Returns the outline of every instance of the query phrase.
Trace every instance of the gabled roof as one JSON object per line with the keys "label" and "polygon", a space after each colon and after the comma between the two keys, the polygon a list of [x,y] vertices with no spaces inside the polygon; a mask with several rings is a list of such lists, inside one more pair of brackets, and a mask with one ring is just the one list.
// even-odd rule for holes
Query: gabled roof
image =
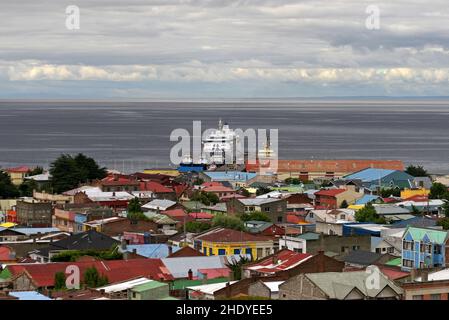
{"label": "gabled roof", "polygon": [[140,190],[145,191],[151,191],[155,193],[173,193],[174,191],[173,189],[166,187],[160,183],[153,181],[141,181],[140,184]]}
{"label": "gabled roof", "polygon": [[171,254],[166,257],[168,258],[187,257],[201,256],[205,256],[204,254],[197,250],[188,246],[187,246],[180,248],[181,249],[175,251]]}
{"label": "gabled roof", "polygon": [[382,292],[385,287],[388,286],[398,294],[402,294],[403,290],[381,273],[379,273],[379,286],[369,287],[366,285],[371,282],[366,279],[372,274],[365,271],[339,272],[330,272],[307,274],[304,275],[311,281],[331,299],[345,299],[353,290],[357,290],[365,296],[373,298],[377,297],[378,294]]}
{"label": "gabled roof", "polygon": [[315,193],[315,195],[322,196],[332,196],[332,197],[344,192],[348,190],[345,189],[323,189],[325,190],[321,190]]}
{"label": "gabled roof", "polygon": [[162,210],[160,211],[166,210],[176,205],[176,202],[174,201],[163,199],[156,199],[154,200],[149,202],[142,206],[142,208],[144,208],[152,210]]}
{"label": "gabled roof", "polygon": [[110,186],[129,185],[133,185],[138,186],[139,182],[129,176],[123,175],[113,174],[107,176],[101,180],[100,181],[101,185]]}
{"label": "gabled roof", "polygon": [[303,253],[299,253],[286,249],[284,249],[274,254],[256,262],[244,267],[244,269],[259,272],[259,273],[274,274],[281,271],[288,270],[306,261],[312,257],[312,254]]}
{"label": "gabled roof", "polygon": [[50,287],[54,286],[55,272],[64,272],[69,265],[74,265],[79,267],[82,279],[87,268],[95,267],[100,274],[107,276],[109,282],[111,283],[123,281],[140,277],[146,277],[158,280],[162,279],[167,280],[173,280],[172,276],[160,259],[134,259],[130,260],[114,260],[100,261],[78,262],[49,263],[43,264],[35,264],[37,263],[8,265],[7,267],[13,277],[17,276],[25,272],[29,275],[37,287]]}
{"label": "gabled roof", "polygon": [[88,231],[72,235],[61,240],[51,243],[48,247],[36,250],[36,253],[46,256],[49,251],[55,250],[86,250],[90,249],[95,250],[107,250],[120,242],[104,234],[98,232],[94,230],[90,230]]}
{"label": "gabled roof", "polygon": [[435,243],[441,244],[445,243],[448,236],[448,231],[438,230],[426,228],[407,227],[402,238],[408,240],[411,236],[411,240],[416,241],[423,241],[427,242],[429,241]]}
{"label": "gabled roof", "polygon": [[233,256],[200,256],[178,257],[171,257],[163,258],[162,261],[174,278],[187,278],[189,270],[192,270],[194,276],[196,276],[199,269],[208,269],[223,268],[227,268],[226,264],[233,258],[239,261],[242,257],[239,255],[235,255]]}
{"label": "gabled roof", "polygon": [[[135,249],[137,254],[147,258],[164,258],[168,256],[169,256],[169,246],[166,244],[138,244],[136,245],[127,245],[126,250],[127,251],[132,253]],[[175,253],[181,249],[182,248],[180,248],[176,246],[172,246],[172,252]]]}

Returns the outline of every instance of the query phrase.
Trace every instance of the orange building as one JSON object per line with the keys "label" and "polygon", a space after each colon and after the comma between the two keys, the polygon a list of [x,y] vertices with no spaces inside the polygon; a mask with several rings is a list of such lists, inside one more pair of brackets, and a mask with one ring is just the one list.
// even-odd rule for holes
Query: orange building
{"label": "orange building", "polygon": [[[298,178],[304,181],[312,180],[316,178],[325,179],[341,178],[345,175],[368,168],[386,169],[393,170],[404,170],[404,165],[402,161],[398,160],[350,159],[352,160],[320,160],[312,159],[310,160],[278,160],[277,164],[277,168],[273,168],[272,172],[277,174],[279,179],[285,179],[289,177]],[[246,165],[246,171],[251,172],[259,172],[259,163],[252,164],[247,162]],[[263,172],[270,172],[270,169],[264,167]]]}

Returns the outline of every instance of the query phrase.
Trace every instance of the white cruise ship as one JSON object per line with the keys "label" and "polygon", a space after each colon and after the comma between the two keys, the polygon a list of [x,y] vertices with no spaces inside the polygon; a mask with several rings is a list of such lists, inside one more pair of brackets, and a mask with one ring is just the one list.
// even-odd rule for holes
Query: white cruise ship
{"label": "white cruise ship", "polygon": [[213,131],[203,139],[203,157],[207,160],[209,164],[214,164],[235,163],[238,156],[234,154],[234,147],[239,140],[240,137],[231,129],[227,123],[222,123],[221,118],[218,125],[218,129]]}

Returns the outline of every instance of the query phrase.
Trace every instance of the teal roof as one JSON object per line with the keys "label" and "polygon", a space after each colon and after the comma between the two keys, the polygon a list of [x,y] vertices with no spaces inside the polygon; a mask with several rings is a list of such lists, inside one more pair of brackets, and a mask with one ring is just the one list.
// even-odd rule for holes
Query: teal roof
{"label": "teal roof", "polygon": [[447,231],[437,230],[422,228],[408,227],[405,233],[404,234],[404,238],[406,238],[408,234],[409,235],[411,236],[414,241],[421,241],[426,237],[432,242],[441,244],[445,242],[447,235]]}
{"label": "teal roof", "polygon": [[309,233],[305,233],[298,236],[297,238],[300,238],[306,240],[318,240],[319,238],[319,234],[317,233],[307,232]]}
{"label": "teal roof", "polygon": [[144,283],[133,287],[131,290],[135,292],[141,292],[157,288],[161,287],[168,286],[168,284],[156,281],[149,281],[151,282]]}

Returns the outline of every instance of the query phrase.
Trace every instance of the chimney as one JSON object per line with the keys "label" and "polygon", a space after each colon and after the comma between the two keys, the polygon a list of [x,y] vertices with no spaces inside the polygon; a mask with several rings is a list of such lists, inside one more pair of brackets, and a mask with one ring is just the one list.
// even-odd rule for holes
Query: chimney
{"label": "chimney", "polygon": [[173,249],[171,245],[168,245],[168,255],[171,255],[173,253]]}
{"label": "chimney", "polygon": [[229,298],[231,297],[231,291],[230,284],[228,281],[226,284],[226,297]]}
{"label": "chimney", "polygon": [[126,250],[127,248],[127,242],[125,238],[122,238],[121,241],[121,248],[122,250]]}
{"label": "chimney", "polygon": [[188,279],[191,280],[193,279],[193,273],[191,269],[189,269],[188,272]]}
{"label": "chimney", "polygon": [[410,272],[411,283],[412,282],[414,282],[416,277],[416,269],[413,268]]}
{"label": "chimney", "polygon": [[427,271],[423,271],[422,274],[421,278],[421,282],[428,282],[428,276],[429,272],[426,270]]}

